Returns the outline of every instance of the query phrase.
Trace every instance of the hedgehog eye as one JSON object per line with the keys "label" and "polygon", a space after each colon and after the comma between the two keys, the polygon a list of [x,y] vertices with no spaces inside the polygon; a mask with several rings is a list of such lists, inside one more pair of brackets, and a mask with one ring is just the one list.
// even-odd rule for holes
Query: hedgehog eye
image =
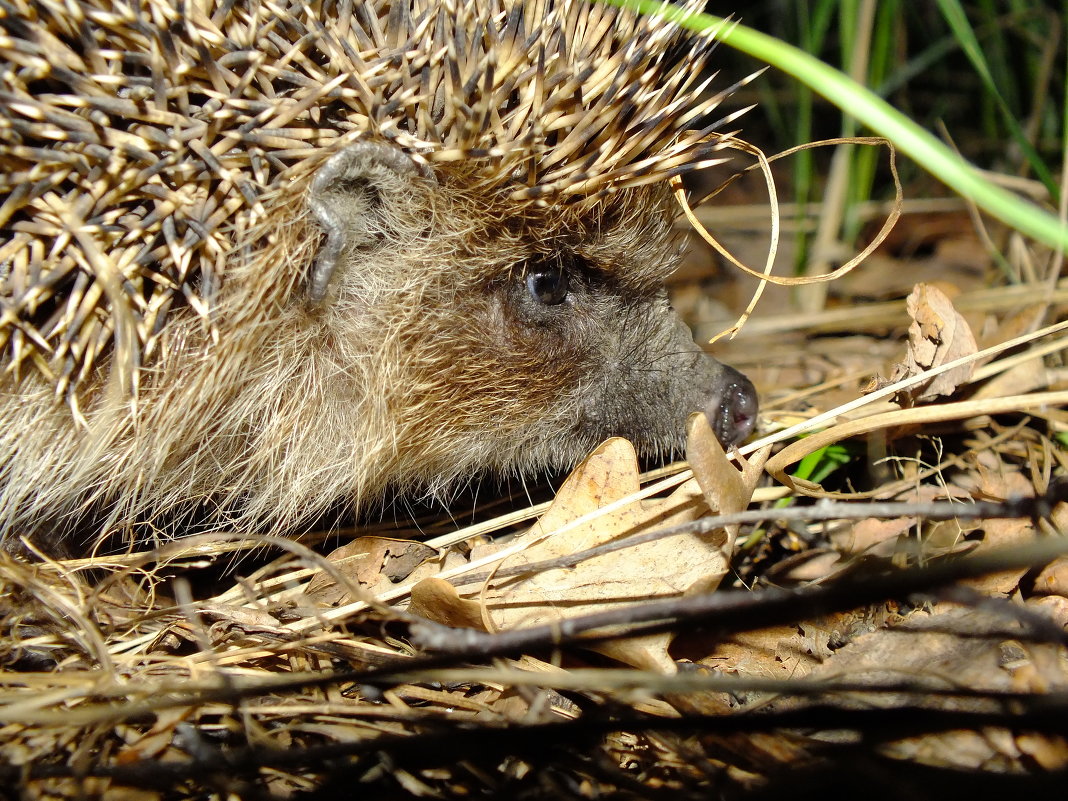
{"label": "hedgehog eye", "polygon": [[569,282],[567,273],[559,266],[539,266],[526,273],[526,287],[531,297],[536,301],[545,305],[558,305],[566,300],[569,290]]}

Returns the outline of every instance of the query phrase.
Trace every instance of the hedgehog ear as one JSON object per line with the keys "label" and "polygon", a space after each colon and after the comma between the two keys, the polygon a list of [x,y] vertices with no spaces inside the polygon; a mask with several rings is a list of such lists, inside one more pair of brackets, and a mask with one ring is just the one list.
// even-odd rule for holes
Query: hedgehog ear
{"label": "hedgehog ear", "polygon": [[326,297],[329,284],[345,251],[372,248],[383,238],[380,207],[399,201],[410,193],[413,179],[420,178],[433,181],[433,173],[398,147],[380,141],[358,140],[329,158],[317,172],[311,183],[308,201],[309,207],[327,236],[311,272],[309,284],[309,302],[315,306]]}

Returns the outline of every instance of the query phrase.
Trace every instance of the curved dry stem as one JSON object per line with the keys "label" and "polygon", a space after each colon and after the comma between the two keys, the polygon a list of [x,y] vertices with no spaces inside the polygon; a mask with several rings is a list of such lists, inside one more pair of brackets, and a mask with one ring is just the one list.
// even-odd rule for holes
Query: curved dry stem
{"label": "curved dry stem", "polygon": [[[712,236],[696,216],[681,189],[681,184],[673,179],[676,197],[686,217],[704,240],[722,256],[745,273],[762,281],[784,286],[798,286],[836,280],[850,272],[874,252],[886,238],[900,217],[903,203],[903,191],[896,163],[896,150],[889,140],[879,137],[849,137],[823,140],[798,146],[767,158],[757,147],[736,138],[731,140],[739,145],[738,149],[755,155],[759,162],[733,175],[709,194],[709,198],[717,195],[746,173],[759,168],[764,174],[769,190],[769,200],[772,205],[772,246],[769,261],[773,260],[778,241],[779,219],[776,196],[769,167],[770,163],[801,151],[819,147],[847,144],[885,145],[889,152],[889,165],[895,188],[895,197],[889,214],[873,240],[859,253],[840,267],[828,273],[811,276],[772,276],[769,264],[762,273],[742,263]],[[762,291],[762,285],[757,291],[756,298]]]}

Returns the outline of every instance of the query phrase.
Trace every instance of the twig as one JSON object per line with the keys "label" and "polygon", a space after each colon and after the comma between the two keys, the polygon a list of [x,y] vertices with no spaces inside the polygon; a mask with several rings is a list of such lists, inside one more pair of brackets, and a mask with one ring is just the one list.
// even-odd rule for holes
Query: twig
{"label": "twig", "polygon": [[900,502],[840,502],[820,501],[811,506],[742,511],[737,513],[711,516],[698,520],[634,535],[556,558],[477,574],[456,577],[451,583],[457,586],[485,581],[488,577],[503,578],[571,567],[583,561],[642,544],[675,536],[706,534],[728,525],[770,522],[812,522],[832,520],[915,517],[928,520],[1011,518],[1049,518],[1055,503],[1068,500],[1068,482],[1052,485],[1046,496],[1013,498],[1002,502],[989,501],[904,503]]}
{"label": "twig", "polygon": [[123,765],[85,765],[39,764],[0,768],[0,779],[7,782],[79,776],[106,777],[120,783],[140,786],[173,788],[174,783],[191,779],[203,781],[222,771],[232,776],[270,767],[324,766],[336,777],[339,766],[331,761],[373,752],[386,752],[395,758],[415,758],[430,764],[440,764],[477,754],[515,754],[532,748],[542,753],[614,731],[670,731],[736,734],[795,728],[860,732],[877,743],[939,731],[1003,727],[1055,734],[1062,733],[1068,709],[1068,697],[1061,693],[1013,700],[1005,709],[984,711],[949,710],[910,706],[888,709],[849,709],[830,704],[807,705],[801,708],[763,711],[759,714],[715,715],[690,714],[678,719],[638,713],[607,716],[590,714],[574,720],[518,726],[485,722],[464,725],[452,720],[439,721],[442,727],[414,735],[377,737],[310,747],[281,749],[259,746],[209,752],[200,748],[196,757],[180,763],[146,759]]}

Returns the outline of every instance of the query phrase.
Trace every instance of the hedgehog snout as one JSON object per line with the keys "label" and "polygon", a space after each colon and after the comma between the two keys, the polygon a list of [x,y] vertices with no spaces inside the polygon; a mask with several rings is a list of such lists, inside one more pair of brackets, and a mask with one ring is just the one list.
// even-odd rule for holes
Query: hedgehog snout
{"label": "hedgehog snout", "polygon": [[753,384],[748,378],[733,368],[723,365],[723,373],[710,394],[710,397],[703,410],[715,434],[724,447],[730,447],[743,441],[754,429],[758,408],[757,394]]}

